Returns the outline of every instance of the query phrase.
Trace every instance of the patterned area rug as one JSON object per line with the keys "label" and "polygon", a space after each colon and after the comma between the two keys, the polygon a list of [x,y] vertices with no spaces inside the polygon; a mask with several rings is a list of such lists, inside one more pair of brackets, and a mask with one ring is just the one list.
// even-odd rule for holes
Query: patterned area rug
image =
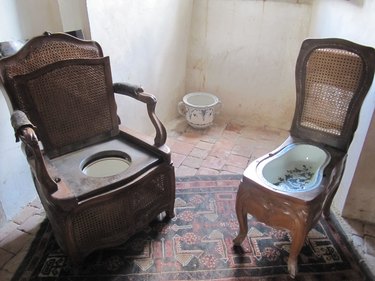
{"label": "patterned area rug", "polygon": [[[238,230],[238,224],[235,212],[235,199],[240,177],[239,175],[214,177],[210,176],[177,179],[176,202],[175,207],[176,217],[168,222],[156,220],[143,232],[136,235],[123,245],[115,248],[97,251],[89,256],[84,264],[75,268],[61,251],[54,240],[48,221],[43,224],[25,259],[20,266],[13,279],[14,281],[39,280],[45,281],[66,280],[101,280],[136,280],[219,280],[223,281],[236,280],[290,280],[287,271],[287,262],[290,239],[288,232],[271,228],[257,221],[249,215],[249,234],[241,247],[233,247],[232,241]],[[358,265],[355,258],[336,225],[331,221],[321,220],[309,234],[298,260],[299,272],[295,280],[354,280],[352,281],[369,280]]]}

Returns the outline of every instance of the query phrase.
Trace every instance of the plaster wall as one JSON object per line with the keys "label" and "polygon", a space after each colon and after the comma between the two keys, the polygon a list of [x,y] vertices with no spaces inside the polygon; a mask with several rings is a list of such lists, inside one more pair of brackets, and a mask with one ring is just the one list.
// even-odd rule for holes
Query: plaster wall
{"label": "plaster wall", "polygon": [[18,21],[18,17],[16,1],[12,0],[4,0],[0,3],[2,4],[2,8],[0,10],[0,23],[2,27],[8,27],[6,28],[2,28],[0,32],[0,42],[17,40],[22,38],[22,34],[19,25]]}
{"label": "plaster wall", "polygon": [[[52,1],[48,0],[37,0],[33,1],[21,0],[17,0],[13,2],[15,2],[17,14],[17,19],[18,23],[17,25],[21,32],[22,37],[17,39],[27,39],[41,34],[46,31],[55,32],[62,31],[62,25],[59,8],[58,2],[55,0]],[[7,11],[2,11],[5,13]]]}
{"label": "plaster wall", "polygon": [[375,175],[374,171],[373,171],[375,155],[375,147],[374,143],[375,137],[375,116],[373,114],[369,129],[366,136],[363,147],[362,152],[359,156],[358,163],[354,174],[342,213],[346,217],[353,218],[372,223],[375,223],[375,195],[374,191]]}
{"label": "plaster wall", "polygon": [[[146,92],[150,92],[156,96],[158,101],[156,108],[156,113],[163,122],[169,121],[177,116],[176,109],[178,101],[185,91],[185,77],[187,49],[193,0],[176,1],[172,0],[161,0],[157,1],[149,0],[116,0],[111,1],[97,0],[89,0],[87,4],[92,39],[97,41],[101,44],[104,54],[110,56],[113,81],[130,83],[142,86]],[[118,107],[118,113],[124,125],[145,133],[151,133],[151,125],[144,105],[129,98],[117,95],[116,99]]]}
{"label": "plaster wall", "polygon": [[62,29],[64,31],[69,31],[82,30],[85,39],[90,39],[91,37],[86,5],[87,0],[54,0],[58,2],[59,10],[59,15],[61,19]]}
{"label": "plaster wall", "polygon": [[[375,116],[373,115],[375,104],[375,87],[373,86],[365,100],[360,116],[359,125],[348,154],[347,164],[343,179],[335,198],[333,204],[344,216],[374,223],[375,221],[375,210],[374,175],[372,168],[374,166],[375,152]],[[337,37],[347,39],[364,45],[375,46],[375,1],[369,0],[353,0],[349,1],[333,0],[319,0],[314,2],[310,33],[311,37]]]}
{"label": "plaster wall", "polygon": [[233,0],[195,0],[193,9],[186,79],[186,92],[201,91],[209,92],[218,96],[223,103],[222,114],[242,118],[261,126],[266,125],[289,129],[295,105],[295,92],[294,73],[295,65],[301,43],[308,35],[311,11],[311,1],[255,1]]}

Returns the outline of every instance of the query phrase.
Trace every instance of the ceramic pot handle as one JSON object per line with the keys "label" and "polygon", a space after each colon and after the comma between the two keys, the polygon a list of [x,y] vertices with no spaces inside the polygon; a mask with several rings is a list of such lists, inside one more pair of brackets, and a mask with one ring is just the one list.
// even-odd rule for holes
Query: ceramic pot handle
{"label": "ceramic pot handle", "polygon": [[178,113],[183,116],[185,116],[186,112],[186,108],[183,102],[181,100],[178,104],[177,110],[178,108]]}
{"label": "ceramic pot handle", "polygon": [[219,100],[215,106],[215,110],[214,111],[215,115],[217,115],[221,112],[222,106],[222,102],[220,101]]}

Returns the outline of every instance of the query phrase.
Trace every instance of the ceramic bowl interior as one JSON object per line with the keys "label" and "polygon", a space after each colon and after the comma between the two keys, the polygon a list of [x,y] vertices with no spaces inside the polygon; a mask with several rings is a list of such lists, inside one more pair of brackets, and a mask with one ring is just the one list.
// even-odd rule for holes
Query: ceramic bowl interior
{"label": "ceramic bowl interior", "polygon": [[185,104],[194,107],[210,107],[215,106],[218,102],[218,98],[212,94],[206,93],[196,92],[198,93],[191,93],[184,96],[183,100]]}
{"label": "ceramic bowl interior", "polygon": [[307,191],[318,187],[322,179],[324,169],[328,164],[330,160],[330,154],[322,148],[308,144],[298,144],[294,143],[287,146],[276,154],[260,162],[257,169],[260,176],[274,188],[283,191],[292,192]]}

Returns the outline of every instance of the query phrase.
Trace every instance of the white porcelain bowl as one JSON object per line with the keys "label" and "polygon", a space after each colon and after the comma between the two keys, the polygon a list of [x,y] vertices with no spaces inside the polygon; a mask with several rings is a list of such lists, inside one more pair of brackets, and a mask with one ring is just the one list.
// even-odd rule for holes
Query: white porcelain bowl
{"label": "white porcelain bowl", "polygon": [[328,164],[331,158],[329,153],[321,148],[313,145],[300,143],[292,143],[274,155],[261,161],[257,166],[257,173],[261,178],[274,188],[283,191],[294,192],[307,191],[318,187],[322,179],[324,169]]}

